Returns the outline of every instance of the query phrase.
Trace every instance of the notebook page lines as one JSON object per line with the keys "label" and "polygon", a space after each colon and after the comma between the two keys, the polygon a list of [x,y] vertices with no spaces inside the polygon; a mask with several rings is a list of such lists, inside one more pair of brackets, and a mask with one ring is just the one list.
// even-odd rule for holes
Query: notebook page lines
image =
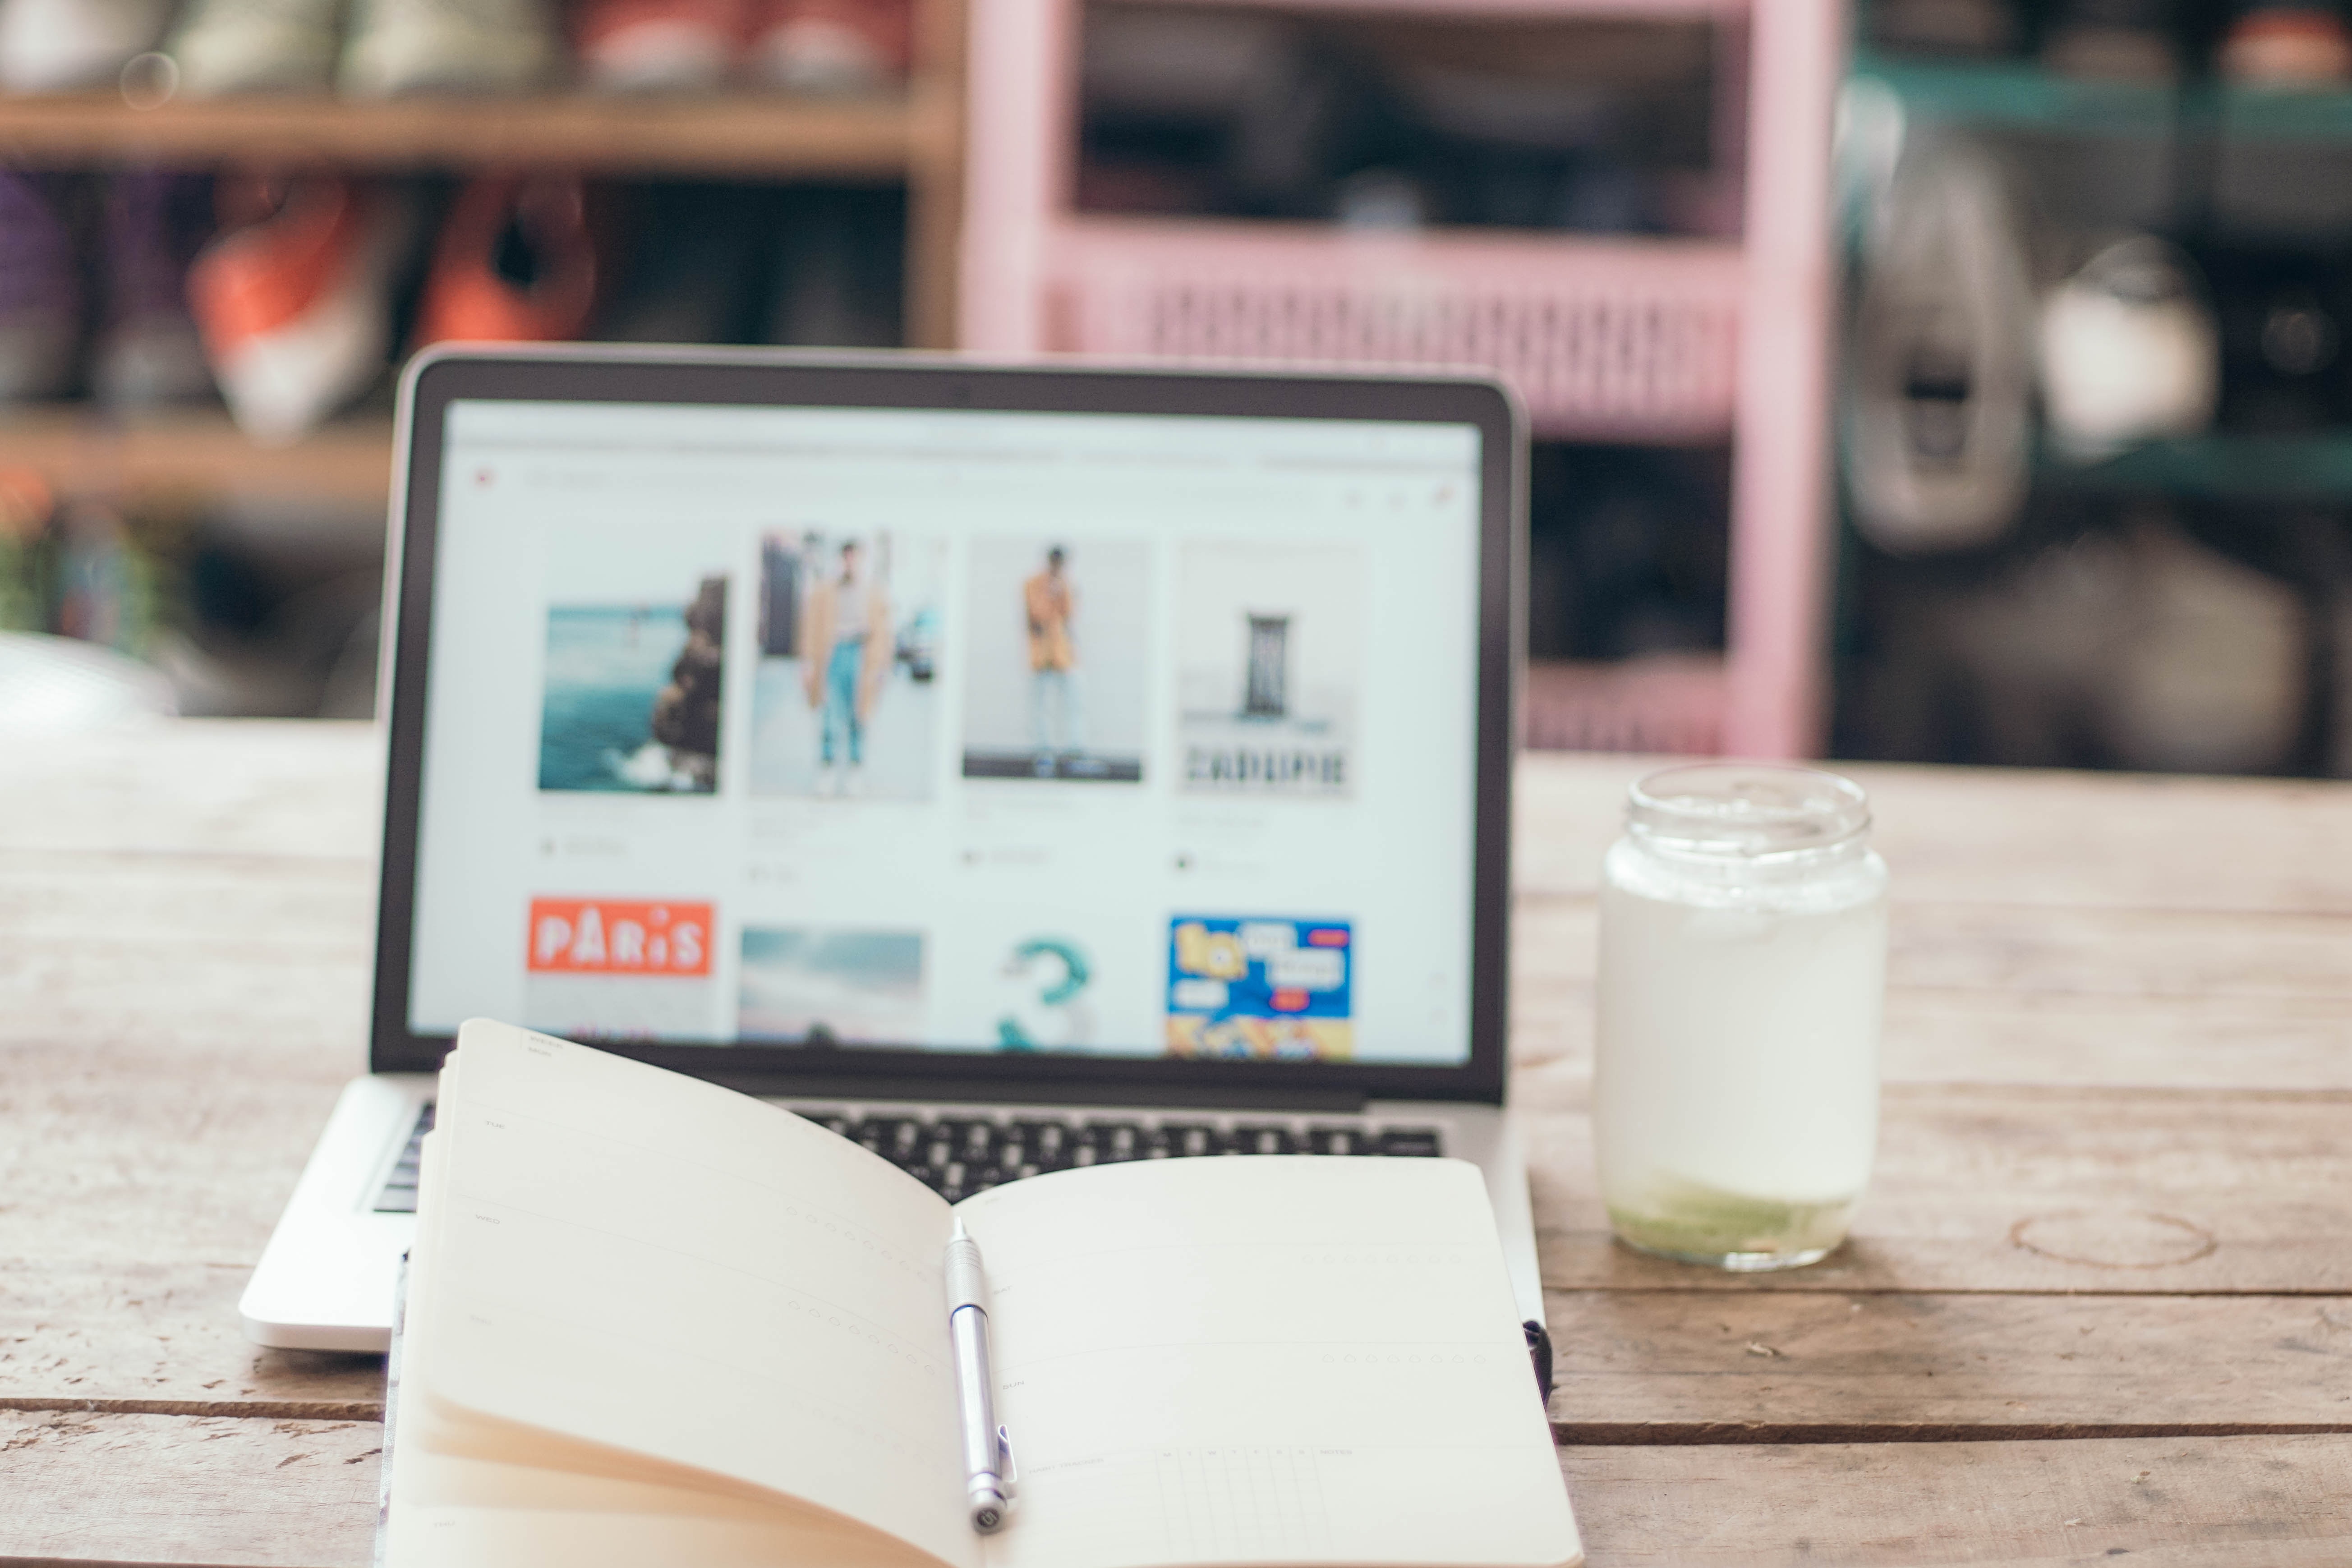
{"label": "notebook page lines", "polygon": [[1167,1548],[1173,1559],[1202,1562],[1323,1556],[1329,1551],[1330,1531],[1317,1448],[1298,1446],[1161,1447],[1153,1456]]}
{"label": "notebook page lines", "polygon": [[1023,1461],[1024,1499],[1013,1526],[984,1547],[988,1568],[1148,1568],[1169,1563],[1560,1563],[1572,1538],[1558,1468],[1478,1171],[1449,1162],[1322,1162],[1277,1158],[1116,1167],[1055,1189],[1055,1177],[999,1189],[958,1206],[986,1256],[995,1292],[999,1409]]}

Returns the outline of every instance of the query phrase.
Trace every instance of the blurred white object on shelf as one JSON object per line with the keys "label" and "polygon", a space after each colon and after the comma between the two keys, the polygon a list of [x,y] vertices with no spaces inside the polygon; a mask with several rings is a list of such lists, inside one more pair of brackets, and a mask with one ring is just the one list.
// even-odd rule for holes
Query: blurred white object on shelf
{"label": "blurred white object on shelf", "polygon": [[2215,320],[2204,300],[2194,264],[2176,247],[2154,237],[2141,234],[2105,246],[2051,293],[2042,313],[2040,333],[2042,384],[2046,414],[2053,441],[2071,455],[2086,459],[2107,456],[2135,442],[2199,434],[2212,423],[2219,395],[2221,344]]}
{"label": "blurred white object on shelf", "polygon": [[195,98],[271,92],[313,92],[326,90],[340,39],[343,8],[339,0],[192,0],[176,23],[166,47],[177,68],[177,90]]}
{"label": "blurred white object on shelf", "polygon": [[541,85],[558,67],[562,53],[549,8],[539,0],[355,0],[339,72],[338,88],[349,97],[383,98],[417,94],[516,93]]}
{"label": "blurred white object on shelf", "polygon": [[175,713],[176,707],[168,681],[150,667],[100,645],[41,634],[0,632],[0,728],[86,728]]}
{"label": "blurred white object on shelf", "polygon": [[172,12],[172,0],[0,0],[0,88],[12,92],[50,92],[113,86],[131,59],[154,47]]}

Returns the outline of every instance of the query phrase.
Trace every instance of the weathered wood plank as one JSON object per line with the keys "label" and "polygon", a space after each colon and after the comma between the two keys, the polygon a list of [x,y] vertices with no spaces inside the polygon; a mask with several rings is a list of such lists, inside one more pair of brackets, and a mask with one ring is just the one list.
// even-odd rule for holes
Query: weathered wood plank
{"label": "weathered wood plank", "polygon": [[239,1337],[235,1303],[341,1081],[364,1068],[366,931],[372,896],[365,863],[265,855],[153,856],[0,850],[0,1405],[256,1411],[319,1415],[372,1412],[380,1402],[380,1362],[260,1351]]}
{"label": "weathered wood plank", "polygon": [[[37,1404],[93,1400],[149,1408],[247,1408],[339,1415],[373,1407],[373,1365],[271,1360],[235,1337],[233,1301],[341,1080],[362,1065],[366,881],[363,867],[279,859],[154,858],[117,863],[102,882],[84,886],[68,869],[80,857],[16,854],[0,870],[0,1321],[37,1325],[35,1338],[0,1347],[0,1399]],[[1760,1289],[2342,1289],[2343,1100],[2247,1100],[2256,1120],[2311,1124],[2282,1162],[2279,1129],[2246,1142],[2207,1099],[1996,1096],[1963,1116],[1959,1100],[1890,1090],[1886,1160],[1852,1254]],[[1591,1197],[1581,1076],[1561,1064],[1521,1074],[1521,1097],[1570,1116],[1537,1123],[1540,1214],[1554,1282],[1689,1287],[1689,1271],[1611,1248]],[[2026,1250],[2011,1237],[2020,1219],[2087,1209],[2107,1220],[2067,1220],[2056,1238],[2158,1247],[2154,1268],[2106,1269]],[[2151,1208],[2198,1226],[2214,1204],[2226,1215],[2216,1253],[2184,1277],[2165,1260],[2179,1227],[2146,1217]],[[1743,1289],[1740,1282],[1703,1276],[1704,1289]],[[2242,1222],[2285,1221],[2281,1236]]]}
{"label": "weathered wood plank", "polygon": [[[2242,911],[2104,910],[2017,904],[1943,903],[1898,899],[1890,923],[1889,981],[1897,989],[2018,994],[2180,999],[2204,997],[2325,999],[2352,1004],[2352,915],[2260,914]],[[1522,893],[1514,903],[1515,958],[1539,975],[1589,983],[1596,966],[1597,911],[1591,897]]]}
{"label": "weathered wood plank", "polygon": [[11,1256],[0,1261],[0,1409],[111,1409],[191,1415],[373,1419],[381,1417],[384,1378],[382,1357],[265,1349],[242,1339],[236,1305],[250,1272],[250,1259],[216,1263],[152,1263],[120,1258],[60,1262]]}
{"label": "weathered wood plank", "polygon": [[[2352,784],[1869,765],[1847,768],[1877,800],[1877,835],[1905,896],[1916,900],[2347,914],[2352,907]],[[16,747],[0,783],[0,847],[371,857],[375,850],[381,771],[380,732],[369,725],[307,721],[189,721],[42,738],[40,745]],[[1616,831],[1624,786],[1657,760],[1531,752],[1520,763],[1517,829],[1518,885],[1530,892],[1591,892],[1601,850]]]}
{"label": "weathered wood plank", "polygon": [[[2147,1086],[2280,1090],[2352,1089],[2352,1005],[2328,998],[2131,997],[1922,990],[1895,985],[1886,997],[1881,1056],[1881,1076],[1886,1084],[1977,1084],[2088,1088]],[[1549,979],[1522,971],[1514,979],[1510,1057],[1517,1068],[1590,1071],[1592,1051],[1591,983]]]}
{"label": "weathered wood plank", "polygon": [[[276,1411],[352,1412],[373,1399],[373,1367],[269,1362],[235,1337],[233,1304],[341,1079],[358,1065],[357,1005],[317,991],[318,967],[248,959],[226,970],[238,984],[205,989],[203,963],[190,966],[177,1016],[139,1005],[108,1018],[120,993],[84,982],[88,1028],[68,1044],[0,1043],[0,1320],[34,1337],[0,1347],[0,1399],[145,1401],[173,1408],[234,1397]],[[1553,1068],[1521,1073],[1535,1144],[1538,1212],[1549,1279],[1559,1285],[1725,1290],[2345,1290],[2352,1287],[2352,1142],[2347,1098],[1890,1089],[1881,1176],[1849,1252],[1798,1275],[1742,1281],[1639,1258],[1610,1246],[1592,1190],[1582,1075]],[[340,1031],[316,1022],[342,1009]]]}
{"label": "weathered wood plank", "polygon": [[[137,851],[77,852],[0,848],[0,930],[12,949],[25,943],[50,943],[78,949],[107,944],[106,962],[119,963],[123,947],[137,952],[175,947],[220,961],[238,952],[264,957],[297,948],[312,960],[339,957],[364,975],[376,888],[372,866],[359,858],[247,854],[157,855]],[[134,968],[121,976],[123,986],[140,985],[146,978]]]}
{"label": "weathered wood plank", "polygon": [[[1563,1453],[1596,1563],[2193,1562],[2335,1563],[2352,1558],[2352,1437],[2212,1435],[2352,1425],[2352,1095],[2247,1092],[2352,1088],[2352,788],[2243,782],[1860,768],[1897,882],[1882,1175],[1848,1252],[1801,1275],[1739,1280],[1637,1258],[1610,1245],[1591,1185],[1586,1096],[1593,873],[1637,762],[1540,757],[1522,773],[1515,1007],[1549,1277],[1566,1432],[1618,1442]],[[381,741],[367,726],[191,723],[45,740],[0,770],[0,1559],[322,1564],[362,1562],[373,1515],[374,1427],[252,1416],[367,1415],[379,1399],[376,1361],[258,1352],[236,1337],[233,1302],[340,1080],[361,1065]],[[2158,1428],[2205,1436],[2084,1437]],[[1726,1445],[1776,1433],[1806,1446]]]}
{"label": "weathered wood plank", "polygon": [[191,973],[181,1016],[114,1013],[103,985],[72,985],[84,1008],[65,1037],[47,1043],[12,1038],[13,1025],[0,1021],[0,1405],[45,1407],[91,1401],[142,1408],[210,1409],[239,1405],[282,1414],[345,1415],[371,1410],[380,1398],[380,1363],[369,1358],[303,1356],[259,1350],[240,1338],[235,1305],[342,1079],[361,1066],[356,1016],[332,1027],[341,1002],[316,993],[299,963],[278,968],[250,959],[226,966],[226,986]]}
{"label": "weathered wood plank", "polygon": [[2352,914],[2302,914],[2190,910],[2130,910],[1901,901],[1891,921],[1890,981],[1902,987],[2032,995],[2105,995],[2139,998],[2318,998],[2352,1003]]}
{"label": "weathered wood plank", "polygon": [[380,842],[383,761],[381,732],[370,724],[328,721],[169,721],[11,739],[0,777],[0,849],[373,858]]}
{"label": "weathered wood plank", "polygon": [[[1885,1063],[1889,1080],[2352,1088],[2352,921],[1908,905],[1897,914]],[[139,1030],[265,1027],[278,985],[256,985],[251,970],[299,971],[302,1003],[356,1054],[367,983],[373,874],[362,862],[238,857],[92,857],[67,852],[0,852],[0,1038],[82,1037],[108,1023]],[[1590,1060],[1593,925],[1590,900],[1530,900],[1524,901],[1514,946],[1514,1054],[1528,1063]]]}
{"label": "weathered wood plank", "polygon": [[190,1049],[222,1048],[249,1059],[253,1072],[304,1073],[308,1062],[340,1079],[363,1069],[373,887],[363,863],[249,857],[121,857],[0,851],[0,1042],[65,1047],[79,1053],[84,1076],[126,1076],[110,1068],[115,1051],[136,1040],[167,1061]]}
{"label": "weathered wood plank", "polygon": [[370,1560],[383,1428],[375,1423],[0,1411],[0,1564],[200,1563],[238,1568],[351,1568]]}
{"label": "weathered wood plank", "polygon": [[[1848,1248],[1823,1265],[1786,1276],[1730,1277],[1636,1256],[1611,1244],[1592,1190],[1580,1077],[1530,1072],[1525,1078],[1554,1109],[1534,1118],[1538,1217],[1549,1280],[1559,1288],[1757,1298],[1812,1293],[2017,1290],[2150,1296],[2179,1291],[2352,1292],[2352,1142],[2342,1138],[2348,1098],[2007,1090],[1892,1089],[1880,1182]],[[332,1086],[280,1094],[250,1077],[205,1072],[169,1097],[119,1094],[55,1101],[70,1121],[68,1159],[0,1159],[12,1205],[0,1217],[0,1321],[30,1325],[0,1348],[0,1400],[42,1403],[96,1399],[171,1408],[216,1408],[245,1401],[277,1412],[354,1413],[374,1399],[372,1362],[270,1356],[235,1338],[233,1300],[289,1185]],[[149,1061],[159,1083],[173,1082],[163,1063]]]}
{"label": "weathered wood plank", "polygon": [[[2352,1089],[2352,917],[2296,917],[1904,903],[1895,910],[1883,1058],[1887,1081]],[[1589,898],[1521,897],[1513,932],[1513,1060],[1528,1065],[1591,1062],[1595,914]]]}
{"label": "weathered wood plank", "polygon": [[1557,1436],[1570,1443],[1917,1441],[2352,1430],[2352,1297],[1851,1294],[1675,1290],[1553,1291],[1548,1298],[1557,1381],[1551,1409]]}
{"label": "weathered wood plank", "polygon": [[1917,1568],[1999,1563],[2010,1568],[2228,1565],[2231,1568],[2336,1568],[2352,1560],[2352,1437],[2312,1436],[1732,1447],[1568,1447],[1560,1457],[1592,1568]]}
{"label": "weathered wood plank", "polygon": [[296,1073],[275,1072],[289,1053],[261,1053],[249,1070],[232,1043],[208,1049],[120,1037],[102,1041],[102,1057],[84,1046],[0,1046],[0,1119],[12,1132],[0,1154],[0,1257],[17,1255],[47,1261],[236,1262],[255,1255],[289,1192],[350,1063],[329,1060]]}
{"label": "weathered wood plank", "polygon": [[[2352,996],[2352,935],[2333,916],[1953,906],[1923,901],[1934,888],[1900,877],[1886,1063],[1890,1078],[2030,1082],[2224,1082],[2242,1087],[2342,1087],[2352,1073],[2352,1037],[2334,1026],[2336,1001]],[[0,780],[0,931],[20,950],[47,931],[100,948],[86,960],[102,973],[123,971],[110,942],[152,945],[259,928],[260,922],[205,919],[205,898],[259,870],[238,860],[188,868],[189,888],[171,885],[184,861],[138,865],[5,855],[8,845],[135,846],[173,855],[323,854],[348,859],[349,925],[282,912],[275,928],[295,939],[341,929],[362,950],[372,889],[376,740],[366,726],[205,722],[60,740]],[[1536,1061],[1589,1057],[1591,915],[1589,898],[1522,897],[1515,948],[1517,1054]],[[1603,777],[1613,793],[1634,766],[1616,758],[1530,758],[1528,794],[1575,792]],[[2168,796],[2182,784],[2200,807],[2238,805],[2242,781],[2160,781]],[[2046,775],[1969,774],[1989,800],[2026,790]],[[1906,786],[1947,788],[1944,773],[1891,770]],[[130,897],[116,879],[154,879],[151,895]],[[2112,994],[2113,1008],[2053,998]],[[2115,783],[2053,774],[2064,784],[2096,789]],[[1593,827],[1592,853],[1612,826]]]}
{"label": "weathered wood plank", "polygon": [[[1996,1563],[2042,1568],[2127,1561],[2168,1565],[2227,1562],[2240,1568],[2335,1568],[2352,1558],[2352,1436],[2247,1436],[2228,1438],[1849,1445],[1567,1447],[1559,1458],[1593,1568],[1829,1568]],[[0,1447],[11,1485],[0,1489],[0,1564],[205,1563],[272,1568],[355,1568],[368,1559],[381,1437],[373,1424],[0,1414]]]}
{"label": "weathered wood plank", "polygon": [[1545,1068],[1519,1075],[1546,1282],[1552,1287],[1788,1291],[1824,1290],[2352,1293],[2352,1094],[1895,1084],[1885,1090],[1877,1175],[1848,1245],[1822,1264],[1781,1275],[1731,1276],[1636,1255],[1611,1241],[1596,1189],[1582,1075]]}
{"label": "weathered wood plank", "polygon": [[2324,997],[2145,997],[1930,991],[1902,987],[1888,992],[1881,1069],[1887,1083],[2118,1087],[2158,1085],[2181,1089],[2352,1090],[2352,1005]]}
{"label": "weathered wood plank", "polygon": [[[2324,914],[2352,913],[2352,784],[2002,770],[1832,764],[1860,782],[1874,798],[1874,840],[1890,863],[1900,896],[1921,901]],[[1589,894],[1596,885],[1601,853],[1617,831],[1625,785],[1662,760],[1528,752],[1517,776],[1514,876],[1522,891]]]}

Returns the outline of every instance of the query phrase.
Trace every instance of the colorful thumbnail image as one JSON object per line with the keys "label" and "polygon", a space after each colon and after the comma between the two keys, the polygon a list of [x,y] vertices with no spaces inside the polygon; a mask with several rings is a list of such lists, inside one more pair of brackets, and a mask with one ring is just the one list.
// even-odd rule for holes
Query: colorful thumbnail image
{"label": "colorful thumbnail image", "polygon": [[925,1032],[925,942],[921,932],[820,928],[746,929],[741,932],[738,1029],[740,1039],[820,1047],[854,1044],[911,1045],[920,1043]]}
{"label": "colorful thumbnail image", "polygon": [[1347,1059],[1352,1053],[1350,924],[1343,921],[1179,916],[1171,922],[1166,1039],[1170,1055],[1186,1058],[1317,1060]]}
{"label": "colorful thumbnail image", "polygon": [[706,977],[709,974],[714,906],[708,902],[569,898],[534,898],[530,902],[527,969],[530,973]]}
{"label": "colorful thumbnail image", "polygon": [[762,541],[759,635],[761,656],[754,680],[751,774],[752,792],[765,795],[838,795],[892,800],[926,800],[932,790],[946,542],[887,531],[845,532],[809,529],[770,532]]}
{"label": "colorful thumbnail image", "polygon": [[1352,544],[1190,543],[1181,551],[1176,612],[1176,656],[1182,788],[1188,792],[1331,796],[1352,795],[1355,787],[1355,721],[1361,665],[1365,571],[1363,552]]}
{"label": "colorful thumbnail image", "polygon": [[534,897],[530,903],[526,933],[524,1016],[528,1024],[575,1038],[613,1040],[708,1037],[712,1029],[712,941],[717,923],[715,906],[707,901],[570,897]]}
{"label": "colorful thumbnail image", "polygon": [[1014,1051],[1083,1048],[1097,1044],[1097,1018],[1088,992],[1095,979],[1095,964],[1084,945],[1064,935],[1036,935],[1013,942],[999,969],[994,1044],[1001,1049]]}
{"label": "colorful thumbnail image", "polygon": [[966,609],[969,658],[961,770],[965,777],[1132,783],[1143,778],[1149,689],[1151,553],[1147,542],[1043,536],[974,539],[968,550]]}
{"label": "colorful thumbnail image", "polygon": [[538,787],[544,791],[709,794],[717,787],[727,581],[714,571],[677,584],[681,597],[551,604],[548,616]]}

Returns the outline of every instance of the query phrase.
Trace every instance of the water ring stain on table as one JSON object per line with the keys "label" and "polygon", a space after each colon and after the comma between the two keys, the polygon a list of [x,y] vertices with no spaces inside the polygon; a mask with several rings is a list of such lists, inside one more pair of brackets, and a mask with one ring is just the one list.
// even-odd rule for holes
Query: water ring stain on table
{"label": "water ring stain on table", "polygon": [[2101,1268],[2158,1268],[2193,1262],[2211,1255],[2221,1244],[2210,1231],[2187,1220],[2152,1211],[2075,1209],[2021,1219],[2010,1232],[2012,1244],[2046,1258]]}

